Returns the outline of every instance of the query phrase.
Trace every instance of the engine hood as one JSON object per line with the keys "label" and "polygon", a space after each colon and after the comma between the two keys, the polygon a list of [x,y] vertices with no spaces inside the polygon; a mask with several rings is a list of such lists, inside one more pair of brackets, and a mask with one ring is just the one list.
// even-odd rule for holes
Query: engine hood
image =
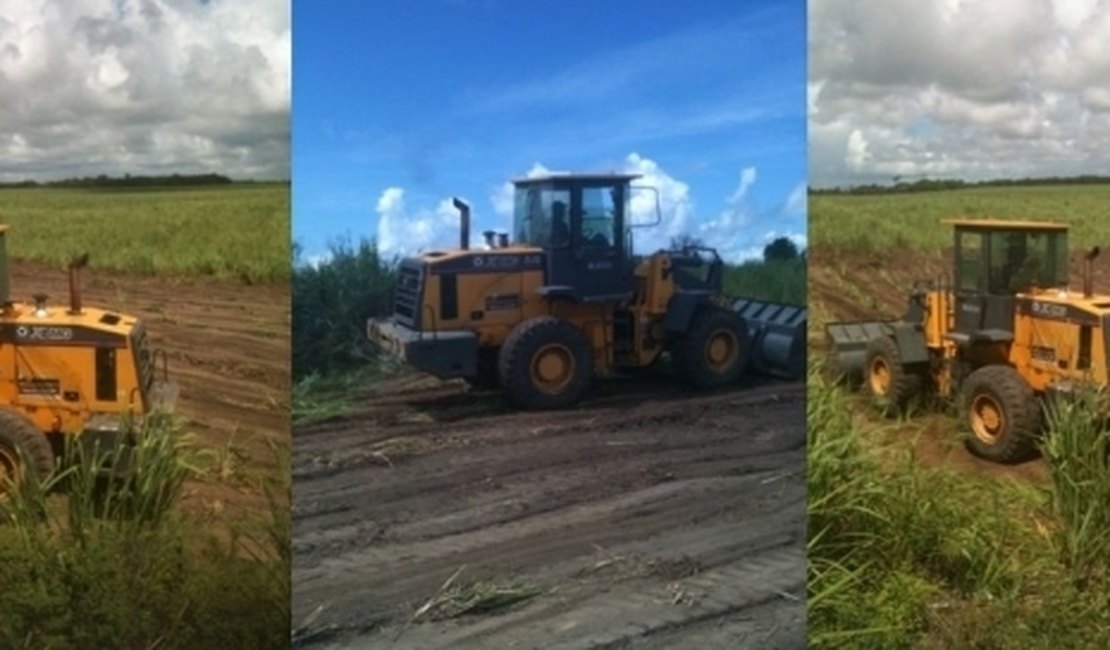
{"label": "engine hood", "polygon": [[406,262],[426,266],[431,273],[470,273],[513,272],[525,270],[542,269],[544,265],[544,251],[539,248],[521,245],[489,250],[468,250],[430,251]]}

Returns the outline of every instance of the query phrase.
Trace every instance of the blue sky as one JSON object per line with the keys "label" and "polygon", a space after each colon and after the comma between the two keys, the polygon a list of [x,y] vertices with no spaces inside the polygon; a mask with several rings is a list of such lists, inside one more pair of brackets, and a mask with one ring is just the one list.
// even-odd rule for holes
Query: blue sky
{"label": "blue sky", "polygon": [[376,238],[389,255],[457,244],[457,213],[448,206],[455,195],[472,204],[476,234],[485,229],[510,227],[506,181],[533,171],[641,171],[662,196],[663,224],[636,232],[639,253],[665,247],[673,235],[684,233],[703,239],[733,259],[759,253],[770,237],[787,235],[804,244],[806,150],[805,5],[802,0],[775,2],[516,2],[485,0],[372,1],[293,4],[293,235],[305,259],[317,258],[338,238]]}

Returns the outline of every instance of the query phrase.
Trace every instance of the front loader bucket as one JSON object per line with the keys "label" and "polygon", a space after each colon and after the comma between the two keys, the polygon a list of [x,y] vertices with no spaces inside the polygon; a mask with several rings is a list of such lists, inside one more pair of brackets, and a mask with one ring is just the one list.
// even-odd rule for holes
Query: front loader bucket
{"label": "front loader bucket", "polygon": [[889,321],[863,321],[832,323],[826,325],[826,333],[829,344],[831,370],[830,374],[851,383],[857,383],[863,379],[867,347],[872,340],[884,336],[889,336],[894,332]]}
{"label": "front loader bucket", "polygon": [[751,341],[751,368],[757,372],[792,380],[802,379],[805,372],[805,342],[807,311],[805,307],[740,298],[732,302],[732,308],[746,321]]}

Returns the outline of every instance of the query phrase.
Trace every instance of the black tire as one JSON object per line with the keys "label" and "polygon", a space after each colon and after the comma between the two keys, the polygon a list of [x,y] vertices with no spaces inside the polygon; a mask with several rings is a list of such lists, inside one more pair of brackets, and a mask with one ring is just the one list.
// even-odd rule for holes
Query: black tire
{"label": "black tire", "polygon": [[10,410],[0,409],[0,478],[0,502],[7,497],[7,484],[12,483],[17,489],[29,475],[38,480],[44,480],[54,468],[55,460],[53,449],[46,435],[39,431],[30,420],[21,414]]}
{"label": "black tire", "polygon": [[974,455],[998,463],[1011,464],[1028,460],[1036,455],[1037,441],[1042,429],[1042,405],[1029,385],[1013,368],[1003,365],[992,365],[980,368],[971,373],[964,382],[961,393],[961,415],[965,428],[965,444]]}
{"label": "black tire", "polygon": [[588,388],[593,375],[594,365],[592,348],[583,333],[568,322],[549,316],[544,316],[528,320],[516,326],[506,339],[501,348],[498,365],[501,384],[510,402],[519,407],[527,409],[557,409],[571,406],[580,400]]}
{"label": "black tire", "polygon": [[710,308],[699,311],[695,316],[688,331],[678,339],[671,353],[677,375],[684,382],[698,389],[713,389],[735,381],[746,369],[750,359],[749,338],[746,324],[740,316],[733,312],[718,308]]}
{"label": "black tire", "polygon": [[900,351],[894,339],[888,335],[871,340],[867,348],[862,383],[875,408],[885,415],[894,415],[904,412],[909,400],[923,392],[924,384],[923,371],[909,367],[902,362]]}
{"label": "black tire", "polygon": [[499,349],[493,348],[484,348],[479,350],[477,361],[477,375],[470,377],[464,377],[464,381],[474,390],[488,390],[497,389],[500,385],[499,371],[498,367]]}

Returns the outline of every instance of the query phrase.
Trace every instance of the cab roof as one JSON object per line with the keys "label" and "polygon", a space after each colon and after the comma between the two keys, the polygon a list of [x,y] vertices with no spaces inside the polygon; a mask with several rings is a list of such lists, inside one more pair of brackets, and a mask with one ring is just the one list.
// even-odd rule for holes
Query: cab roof
{"label": "cab roof", "polygon": [[616,173],[566,173],[551,172],[541,175],[514,179],[512,183],[518,186],[522,185],[537,184],[560,181],[586,183],[594,182],[599,183],[607,183],[629,181],[641,178],[642,174]]}
{"label": "cab roof", "polygon": [[944,224],[963,229],[992,230],[1040,230],[1062,232],[1068,230],[1068,225],[1063,223],[1040,221],[985,219],[947,219],[940,222]]}

